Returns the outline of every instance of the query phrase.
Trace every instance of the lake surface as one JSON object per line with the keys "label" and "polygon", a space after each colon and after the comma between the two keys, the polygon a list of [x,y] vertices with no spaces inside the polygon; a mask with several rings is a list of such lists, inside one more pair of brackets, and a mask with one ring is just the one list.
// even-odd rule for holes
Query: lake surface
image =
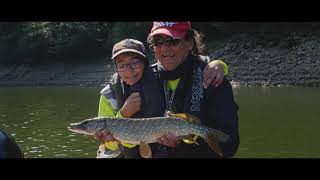
{"label": "lake surface", "polygon": [[[68,123],[77,122],[84,119],[93,117],[97,115],[100,88],[56,87],[18,87],[16,88],[0,88],[0,128],[12,134],[22,149],[26,158],[95,158],[98,142],[94,138],[87,136],[73,133],[67,130]],[[320,134],[320,88],[286,87],[281,88],[240,88],[234,89],[235,98],[239,106],[240,146],[235,157],[239,158],[320,158],[320,145],[318,141]]]}

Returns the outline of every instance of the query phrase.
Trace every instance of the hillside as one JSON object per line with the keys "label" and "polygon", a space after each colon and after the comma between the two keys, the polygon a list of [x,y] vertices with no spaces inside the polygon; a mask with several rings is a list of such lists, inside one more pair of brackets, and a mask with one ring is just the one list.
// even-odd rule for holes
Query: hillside
{"label": "hillside", "polygon": [[[206,41],[208,45],[208,53],[212,59],[223,59],[229,66],[229,73],[228,77],[234,85],[245,86],[288,86],[292,85],[316,87],[320,86],[320,23],[245,23],[198,23],[198,27],[203,30],[204,34],[208,34]],[[44,86],[48,85],[61,86],[67,85],[74,86],[103,86],[108,80],[110,76],[114,71],[114,67],[111,62],[107,62],[107,58],[103,54],[103,60],[96,61],[97,57],[92,57],[98,53],[88,51],[87,56],[82,55],[82,48],[78,49],[77,46],[69,45],[77,56],[63,56],[63,52],[55,57],[64,57],[65,59],[58,58],[59,61],[49,60],[45,59],[50,55],[36,56],[39,60],[34,62],[32,56],[26,56],[20,60],[10,61],[15,63],[8,63],[0,65],[0,86]],[[7,52],[15,55],[13,51],[3,49],[3,53]],[[87,44],[79,40],[77,43],[85,46]],[[26,47],[21,45],[20,52]],[[116,37],[122,39],[123,34]],[[111,51],[105,49],[104,54]],[[34,52],[44,52],[39,49]],[[10,38],[10,42],[13,42],[14,38]],[[85,59],[80,62],[79,57]],[[43,64],[36,64],[40,62],[47,62]],[[31,42],[28,43],[37,43],[37,41]],[[24,56],[21,54],[15,57]]]}

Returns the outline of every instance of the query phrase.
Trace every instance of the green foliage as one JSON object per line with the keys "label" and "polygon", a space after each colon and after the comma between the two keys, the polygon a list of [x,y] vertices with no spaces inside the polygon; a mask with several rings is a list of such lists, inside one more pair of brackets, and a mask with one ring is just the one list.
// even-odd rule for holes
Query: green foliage
{"label": "green foliage", "polygon": [[[152,26],[152,22],[0,22],[0,64],[33,63],[50,63],[59,61],[66,62],[92,61],[98,59],[110,57],[113,44],[125,38],[132,38],[137,39],[146,44],[146,38]],[[193,27],[204,34],[204,41],[210,48],[214,48],[221,44],[225,39],[240,33],[257,33],[268,34],[272,39],[279,40],[291,32],[314,32],[320,34],[320,23],[309,22],[303,23],[267,22],[269,23],[256,22],[192,22]]]}
{"label": "green foliage", "polygon": [[131,38],[139,40],[145,43],[146,42],[146,38],[149,32],[149,25],[151,29],[151,22],[118,22],[113,24],[112,29],[111,35],[112,41],[113,44],[117,42],[126,38]]}
{"label": "green foliage", "polygon": [[148,27],[152,23],[144,22],[2,22],[0,25],[0,54],[1,58],[0,63],[4,64],[27,63],[50,63],[60,61],[66,62],[77,61],[91,61],[99,58],[100,57],[110,57],[113,44],[125,38],[135,38],[144,41],[148,32]]}

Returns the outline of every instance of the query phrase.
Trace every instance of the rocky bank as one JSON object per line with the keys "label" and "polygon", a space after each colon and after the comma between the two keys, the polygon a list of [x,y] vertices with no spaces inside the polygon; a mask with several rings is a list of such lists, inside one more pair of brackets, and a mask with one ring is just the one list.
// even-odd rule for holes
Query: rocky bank
{"label": "rocky bank", "polygon": [[297,86],[320,86],[320,38],[315,35],[311,35],[307,33],[290,33],[286,36],[279,39],[269,35],[265,35],[260,33],[261,34],[242,34],[238,36],[230,38],[223,46],[223,47],[210,53],[211,58],[222,59],[228,64],[230,70],[229,79],[235,84],[242,86],[288,86],[292,85]]}
{"label": "rocky bank", "polygon": [[[309,86],[316,87],[320,86],[320,37],[314,34],[292,32],[284,36],[277,36],[260,33],[245,33],[234,36],[227,39],[220,48],[214,50],[208,53],[213,59],[222,59],[229,65],[229,79],[234,86]],[[0,65],[0,86],[74,86],[103,86],[109,79],[114,71],[114,67],[112,63],[107,64],[108,63],[76,64],[65,64],[59,63],[52,65],[39,65],[35,66],[27,64],[23,64],[6,67]]]}

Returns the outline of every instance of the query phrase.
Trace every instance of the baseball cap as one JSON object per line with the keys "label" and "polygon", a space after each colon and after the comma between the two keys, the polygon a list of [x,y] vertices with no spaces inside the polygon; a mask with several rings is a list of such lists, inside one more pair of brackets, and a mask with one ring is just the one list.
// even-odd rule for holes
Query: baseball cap
{"label": "baseball cap", "polygon": [[132,52],[137,53],[146,58],[146,51],[144,46],[142,42],[139,41],[134,39],[128,39],[130,38],[122,40],[121,41],[117,43],[113,46],[112,55],[112,59],[114,60],[117,55],[128,52]]}
{"label": "baseball cap", "polygon": [[183,39],[188,31],[191,29],[191,23],[189,22],[153,22],[153,26],[149,35],[149,37],[151,37],[158,34],[164,34],[172,37],[178,39]]}

